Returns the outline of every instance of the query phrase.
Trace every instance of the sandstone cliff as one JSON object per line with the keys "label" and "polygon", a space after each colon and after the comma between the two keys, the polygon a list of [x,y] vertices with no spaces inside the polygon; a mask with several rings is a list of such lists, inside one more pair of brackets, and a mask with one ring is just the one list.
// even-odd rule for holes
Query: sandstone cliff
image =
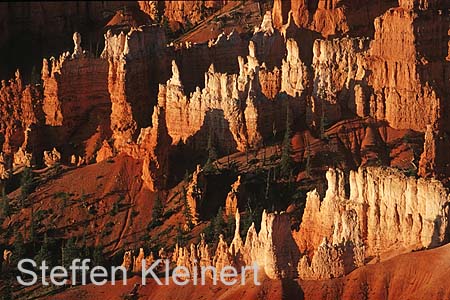
{"label": "sandstone cliff", "polygon": [[[299,275],[308,278],[327,278],[345,274],[366,262],[369,258],[377,257],[382,259],[386,256],[419,249],[439,246],[445,241],[448,228],[448,204],[450,199],[447,191],[439,181],[411,178],[391,169],[387,169],[370,167],[351,172],[349,178],[350,194],[346,194],[344,174],[340,171],[331,169],[327,173],[328,187],[325,197],[321,203],[319,194],[315,191],[308,193],[305,210],[299,232],[293,234],[301,252],[309,257],[303,256],[299,264]],[[332,270],[324,269],[332,260],[336,269]]]}
{"label": "sandstone cliff", "polygon": [[66,52],[57,59],[53,58],[43,60],[42,77],[44,91],[43,110],[45,114],[45,124],[52,127],[49,131],[54,139],[48,142],[55,146],[63,147],[66,162],[68,155],[75,154],[85,156],[85,147],[71,147],[67,144],[67,140],[71,139],[73,144],[82,143],[95,134],[98,127],[102,138],[107,138],[110,130],[109,117],[111,113],[111,101],[108,89],[108,65],[106,61],[89,55],[80,46],[81,38],[77,32],[73,35],[74,49],[72,53]]}
{"label": "sandstone cliff", "polygon": [[102,53],[101,57],[109,63],[108,78],[108,89],[111,99],[111,125],[115,147],[119,149],[128,143],[135,141],[140,129],[150,125],[152,110],[155,103],[156,89],[161,76],[165,73],[162,68],[165,43],[165,37],[161,28],[156,26],[143,26],[136,29],[130,30],[127,34],[121,33],[116,35],[109,31],[105,34],[105,47]]}

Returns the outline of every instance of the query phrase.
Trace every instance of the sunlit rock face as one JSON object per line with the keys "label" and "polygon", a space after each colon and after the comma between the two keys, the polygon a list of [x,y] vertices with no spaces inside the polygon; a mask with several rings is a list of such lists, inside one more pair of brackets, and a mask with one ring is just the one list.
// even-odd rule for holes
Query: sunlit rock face
{"label": "sunlit rock face", "polygon": [[327,172],[328,189],[322,202],[316,190],[308,194],[305,210],[299,232],[293,234],[302,254],[306,254],[299,263],[299,274],[306,278],[329,278],[345,274],[353,269],[362,265],[370,258],[381,257],[390,252],[399,253],[426,248],[439,246],[445,241],[448,224],[448,209],[449,197],[448,192],[439,181],[408,177],[393,169],[370,167],[351,172],[348,179],[350,190],[346,195],[344,175],[341,171],[332,169]]}
{"label": "sunlit rock face", "polygon": [[109,63],[108,78],[108,89],[111,99],[111,127],[115,147],[120,150],[123,146],[136,140],[139,130],[150,125],[153,108],[156,103],[157,82],[164,72],[160,71],[164,63],[165,34],[161,28],[156,26],[142,26],[136,29],[132,29],[127,33],[114,34],[109,30],[105,35],[105,47],[101,56]]}

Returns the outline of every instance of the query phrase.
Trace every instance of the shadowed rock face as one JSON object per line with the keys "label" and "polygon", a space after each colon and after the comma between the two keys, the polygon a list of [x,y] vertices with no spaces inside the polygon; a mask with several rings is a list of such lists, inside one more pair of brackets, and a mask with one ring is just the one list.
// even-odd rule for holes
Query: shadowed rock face
{"label": "shadowed rock face", "polygon": [[113,1],[109,2],[93,1],[69,2],[67,3],[47,2],[33,3],[35,2],[5,3],[0,4],[0,23],[2,27],[0,35],[0,76],[4,78],[9,77],[19,67],[28,82],[33,68],[38,72],[43,57],[56,56],[72,47],[72,34],[79,31],[85,38],[84,44],[91,52],[95,52],[96,48],[101,52],[102,35],[99,29],[114,15],[115,10],[125,6],[138,8],[137,2]]}

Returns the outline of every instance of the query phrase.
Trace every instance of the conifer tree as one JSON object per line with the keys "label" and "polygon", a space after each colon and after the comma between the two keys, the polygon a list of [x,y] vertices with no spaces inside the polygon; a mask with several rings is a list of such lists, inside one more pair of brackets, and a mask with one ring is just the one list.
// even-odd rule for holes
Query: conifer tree
{"label": "conifer tree", "polygon": [[289,107],[287,107],[286,118],[286,128],[283,140],[282,147],[282,152],[280,162],[280,171],[282,176],[286,178],[290,176],[292,171],[292,159],[291,154],[292,156],[291,135],[291,122],[290,118]]}
{"label": "conifer tree", "polygon": [[8,217],[11,215],[11,211],[10,200],[6,194],[4,190],[2,192],[2,201],[1,205],[2,211],[4,217]]}

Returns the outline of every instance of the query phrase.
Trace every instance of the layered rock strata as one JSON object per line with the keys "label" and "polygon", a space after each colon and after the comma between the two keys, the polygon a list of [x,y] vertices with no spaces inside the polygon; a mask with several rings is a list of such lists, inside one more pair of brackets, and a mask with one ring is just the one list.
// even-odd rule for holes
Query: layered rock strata
{"label": "layered rock strata", "polygon": [[110,126],[108,120],[111,113],[111,101],[108,89],[108,63],[104,60],[90,56],[80,46],[81,38],[79,34],[74,33],[74,49],[72,53],[67,52],[62,54],[58,59],[52,58],[43,60],[42,77],[44,91],[43,110],[45,114],[45,123],[48,127],[52,127],[51,135],[54,139],[49,142],[56,146],[64,147],[63,153],[70,154],[77,150],[77,154],[84,156],[84,149],[76,149],[68,146],[67,142],[69,138],[75,143],[84,141],[94,134],[99,125],[105,138]]}

